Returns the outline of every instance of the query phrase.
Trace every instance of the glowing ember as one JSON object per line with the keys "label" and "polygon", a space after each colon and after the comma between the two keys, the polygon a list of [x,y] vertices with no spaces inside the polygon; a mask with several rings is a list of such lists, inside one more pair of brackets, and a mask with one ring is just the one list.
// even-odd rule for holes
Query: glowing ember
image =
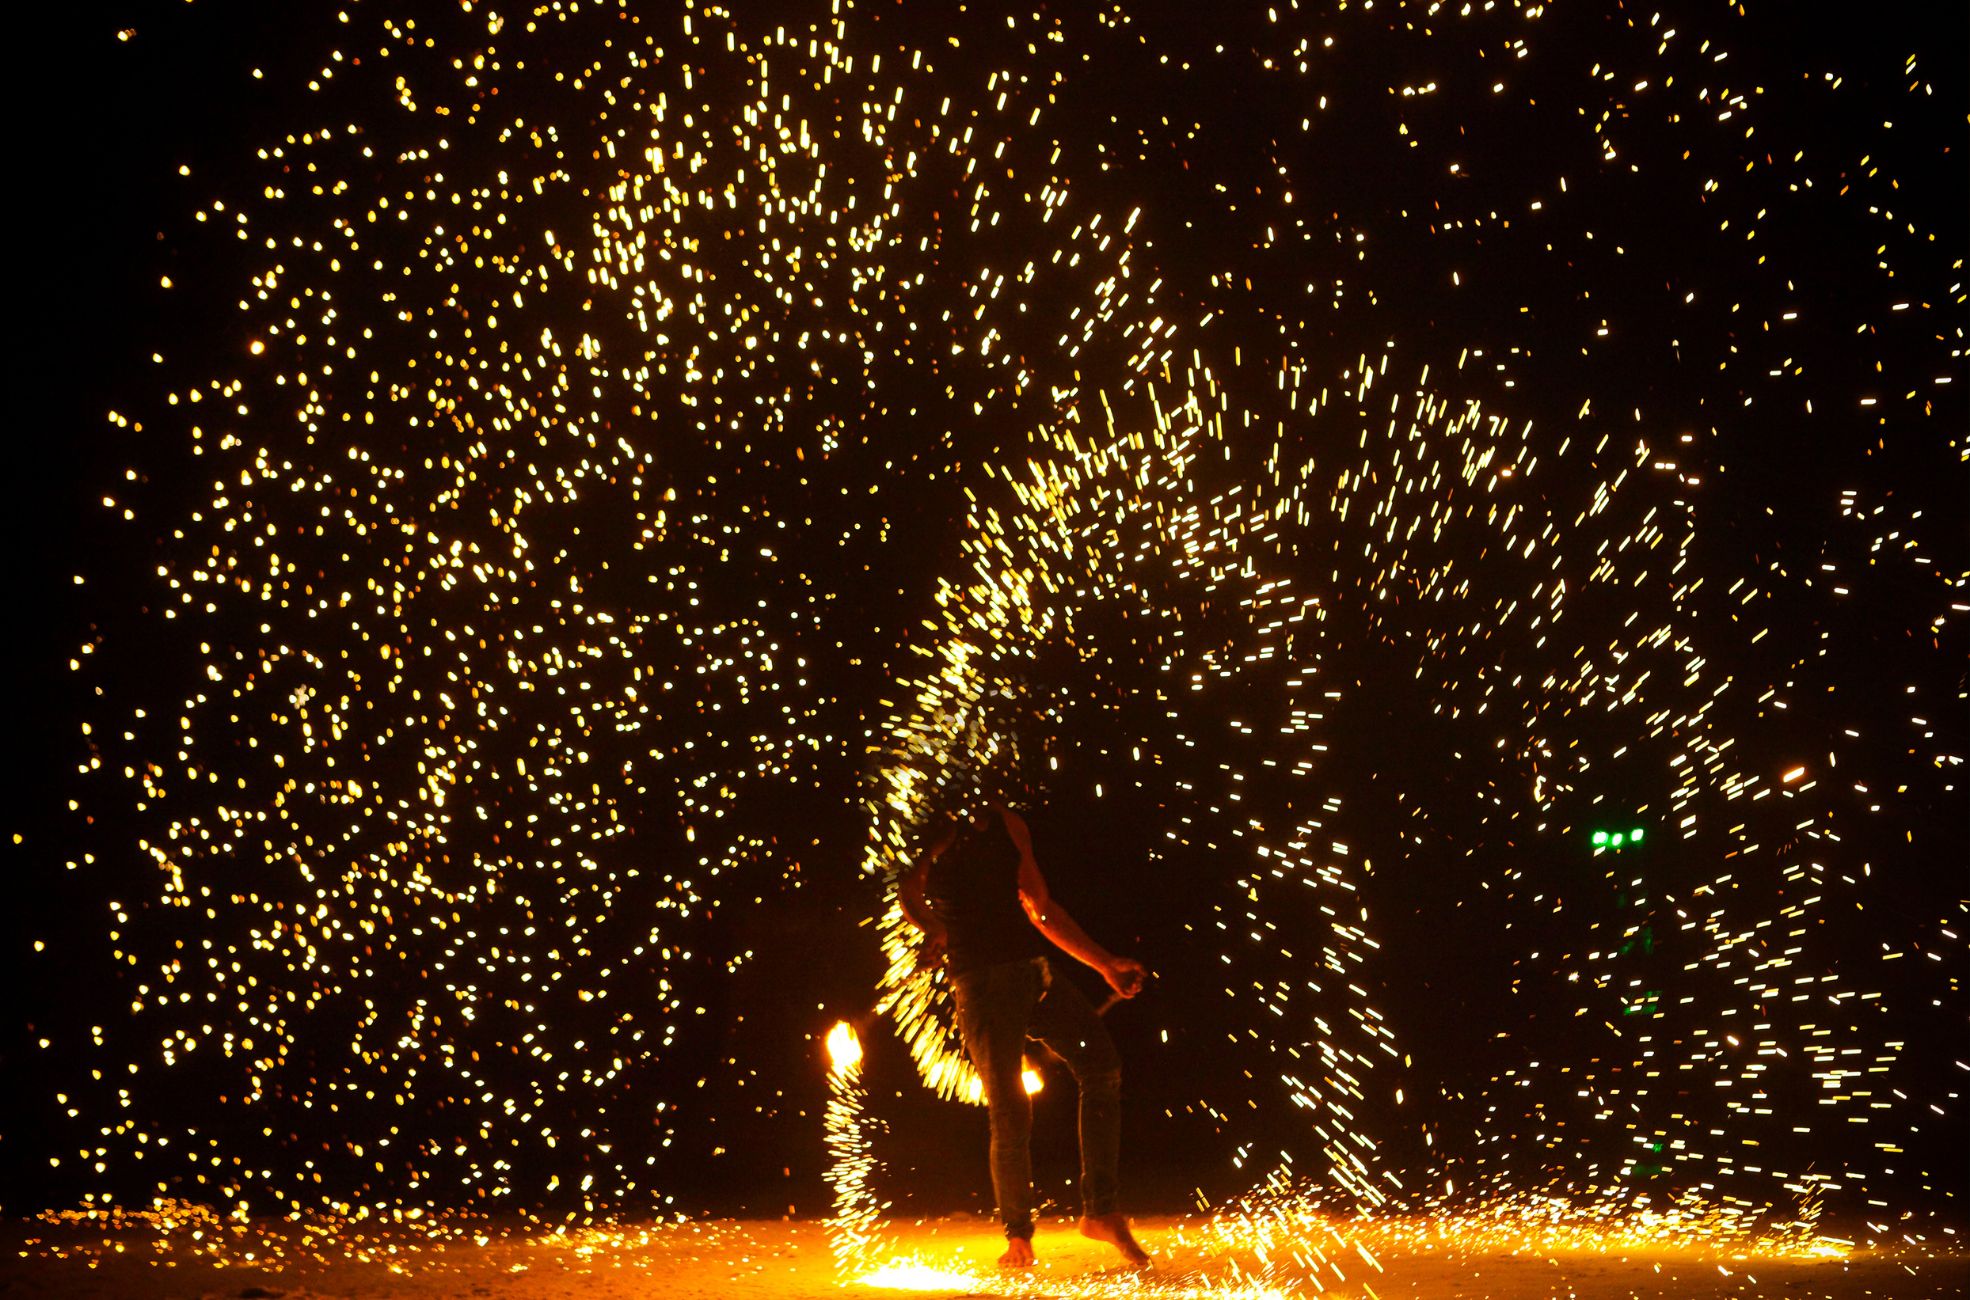
{"label": "glowing ember", "polygon": [[989,1280],[977,1274],[962,1272],[913,1260],[899,1260],[886,1263],[881,1267],[856,1279],[862,1285],[874,1288],[921,1291],[946,1291],[967,1292],[988,1289]]}

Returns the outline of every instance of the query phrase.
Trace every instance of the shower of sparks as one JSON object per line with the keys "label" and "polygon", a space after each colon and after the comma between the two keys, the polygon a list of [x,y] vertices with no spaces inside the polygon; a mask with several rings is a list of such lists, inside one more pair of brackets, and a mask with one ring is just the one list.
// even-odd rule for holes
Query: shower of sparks
{"label": "shower of sparks", "polygon": [[[1075,706],[1117,712],[1116,699],[1139,692],[1164,700],[1164,682],[1200,691],[1206,679],[1250,664],[1294,733],[1324,684],[1312,649],[1295,650],[1295,639],[1323,616],[1317,599],[1299,597],[1280,571],[1287,519],[1306,515],[1298,481],[1272,501],[1232,461],[1222,408],[1205,376],[1179,407],[1156,410],[1147,432],[1098,431],[1058,431],[1059,460],[1006,475],[1014,509],[974,511],[967,524],[970,580],[938,589],[944,633],[910,711],[891,728],[894,748],[907,759],[886,769],[888,808],[911,811],[913,793],[936,785],[935,772],[980,764],[971,751],[948,754],[970,734],[968,720],[991,711],[999,681],[1040,675],[1050,648],[1068,647],[1083,688],[1043,701],[1025,700],[1049,731],[1076,731]],[[1385,1198],[1362,1158],[1372,1147],[1348,1126],[1350,1097],[1359,1098],[1371,1046],[1394,1056],[1390,1034],[1372,1007],[1347,1004],[1347,971],[1362,961],[1365,916],[1344,868],[1306,853],[1323,823],[1261,806],[1229,835],[1257,837],[1284,821],[1275,844],[1258,843],[1253,878],[1236,886],[1256,900],[1260,877],[1293,885],[1335,919],[1311,932],[1317,952],[1277,951],[1280,960],[1317,962],[1327,973],[1293,987],[1254,985],[1260,1006],[1291,1023],[1310,1023],[1293,999],[1320,996],[1326,983],[1337,983],[1362,1040],[1274,1041],[1287,1104],[1305,1109],[1307,1124],[1322,1137],[1328,1170],[1339,1183],[1372,1203]],[[976,1099],[980,1091],[933,986],[912,979],[886,1000],[928,1083],[946,1094]],[[892,979],[915,967],[912,932],[893,906],[883,921]],[[1255,728],[1234,719],[1215,752],[1271,767]],[[1212,603],[1271,612],[1242,628],[1202,624]],[[1209,496],[1190,469],[1202,459],[1235,484]],[[1128,736],[1132,753],[1157,752],[1166,735]]]}
{"label": "shower of sparks", "polygon": [[[1962,240],[1901,187],[1940,167],[1874,110],[1933,123],[1940,111],[1916,55],[1892,89],[1763,61],[1741,11],[1290,1],[1197,20],[1190,5],[950,7],[815,0],[769,8],[461,0],[409,16],[358,3],[337,12],[304,119],[269,126],[250,179],[194,212],[209,258],[164,287],[240,307],[218,344],[158,358],[159,400],[112,423],[189,451],[201,494],[149,497],[139,468],[103,504],[158,536],[144,619],[80,647],[102,710],[85,725],[89,850],[69,865],[118,880],[133,848],[149,874],[107,907],[127,1004],[88,1027],[97,1068],[58,1087],[92,1206],[128,1200],[130,1181],[234,1215],[271,1212],[417,1222],[445,1209],[539,1208],[583,1224],[677,1205],[673,1144],[705,1132],[714,1096],[778,1112],[736,1053],[704,1073],[710,1002],[756,955],[716,945],[732,910],[766,908],[821,867],[814,827],[857,781],[887,1014],[932,1092],[977,1101],[941,978],[916,973],[915,936],[879,898],[944,792],[1027,772],[1064,800],[1139,810],[1149,857],[1113,867],[1170,920],[1170,950],[1145,955],[1213,1014],[1153,1028],[1202,1089],[1166,1119],[1208,1124],[1252,1197],[1212,1221],[1247,1245],[1278,1233],[1358,1263],[1388,1225],[1537,1244],[1711,1236],[1812,1253],[1822,1204],[1892,1219],[1909,1196],[1950,1197],[1963,1084],[1938,1026],[1959,1024],[1964,916],[1920,816],[1960,804],[1967,581],[1959,525],[1924,515],[1922,485],[1962,476]],[[1377,936],[1406,879],[1428,878],[1502,919],[1523,1006],[1469,1083],[1389,1009],[1404,958]],[[879,1153],[855,1065],[834,1067],[826,1122],[844,1267],[871,1261]],[[1755,459],[1788,426],[1806,449],[1782,477]],[[1850,124],[1824,150],[1798,123],[1815,114]],[[1401,734],[1362,733],[1365,700]]]}
{"label": "shower of sparks", "polygon": [[830,1158],[830,1180],[834,1195],[834,1211],[828,1223],[830,1244],[840,1272],[853,1277],[867,1264],[879,1229],[880,1211],[866,1180],[875,1163],[867,1130],[866,1095],[859,1078],[863,1051],[853,1027],[842,1021],[826,1037],[830,1061],[830,1092],[824,1123]]}

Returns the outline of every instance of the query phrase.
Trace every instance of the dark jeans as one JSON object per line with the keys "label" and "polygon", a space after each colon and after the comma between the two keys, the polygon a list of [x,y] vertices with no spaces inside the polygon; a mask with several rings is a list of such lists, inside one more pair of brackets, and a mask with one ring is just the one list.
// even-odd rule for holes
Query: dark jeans
{"label": "dark jeans", "polygon": [[1083,1213],[1094,1217],[1115,1213],[1120,1136],[1120,1061],[1107,1030],[1089,1002],[1069,980],[1055,977],[1044,957],[989,966],[954,978],[958,1024],[968,1053],[983,1082],[990,1115],[992,1177],[998,1209],[1007,1237],[1032,1237],[1031,1107],[1021,1079],[1027,1040],[1036,1039],[1074,1074],[1079,1092],[1079,1138]]}

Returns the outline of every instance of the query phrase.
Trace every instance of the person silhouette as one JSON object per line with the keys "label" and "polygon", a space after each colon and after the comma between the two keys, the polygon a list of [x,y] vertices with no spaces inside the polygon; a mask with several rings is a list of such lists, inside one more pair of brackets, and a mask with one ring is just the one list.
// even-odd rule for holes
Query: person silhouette
{"label": "person silhouette", "polygon": [[1027,1040],[1036,1040],[1067,1065],[1078,1087],[1083,1236],[1114,1245],[1128,1263],[1139,1268],[1150,1262],[1116,1203],[1120,1146],[1120,1060],[1106,1026],[1081,991],[1055,971],[1046,941],[1096,971],[1120,999],[1137,995],[1148,973],[1138,961],[1114,955],[1092,940],[1049,890],[1035,857],[1026,820],[1004,804],[992,803],[970,816],[945,816],[933,825],[925,851],[900,878],[898,892],[902,915],[925,935],[921,965],[943,964],[955,995],[958,1025],[966,1050],[982,1082],[990,1121],[990,1161],[997,1208],[1008,1242],[1000,1267],[1032,1266],[1031,1107],[1022,1076]]}

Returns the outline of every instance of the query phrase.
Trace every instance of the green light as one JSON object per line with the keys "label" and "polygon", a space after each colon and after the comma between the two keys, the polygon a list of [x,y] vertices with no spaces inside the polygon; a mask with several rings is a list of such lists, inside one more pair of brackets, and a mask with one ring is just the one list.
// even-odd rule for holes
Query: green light
{"label": "green light", "polygon": [[1611,838],[1610,842],[1612,847],[1617,848],[1622,847],[1625,841],[1625,836],[1621,833],[1617,832]]}
{"label": "green light", "polygon": [[1608,841],[1608,835],[1606,831],[1594,831],[1592,837],[1592,844],[1597,847],[1605,845]]}
{"label": "green light", "polygon": [[1633,843],[1638,843],[1642,841],[1644,833],[1642,828],[1638,827],[1632,830],[1629,834],[1629,840]]}

